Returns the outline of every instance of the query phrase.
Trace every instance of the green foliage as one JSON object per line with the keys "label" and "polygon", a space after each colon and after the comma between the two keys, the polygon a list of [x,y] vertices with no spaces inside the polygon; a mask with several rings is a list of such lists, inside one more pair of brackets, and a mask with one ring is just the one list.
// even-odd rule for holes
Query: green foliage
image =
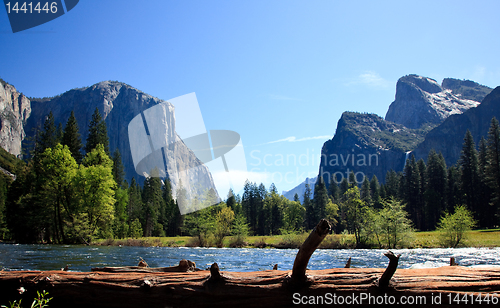
{"label": "green foliage", "polygon": [[215,227],[215,218],[212,211],[212,207],[209,207],[186,215],[185,219],[185,223],[183,228],[188,234],[197,238],[200,247],[206,247],[210,245],[208,240],[210,235],[213,234]]}
{"label": "green foliage", "polygon": [[346,193],[344,193],[344,200],[340,205],[341,215],[345,217],[346,222],[348,231],[354,234],[357,246],[361,246],[365,244],[368,239],[369,232],[365,232],[370,229],[365,228],[365,224],[369,219],[369,215],[368,208],[365,202],[361,199],[359,190],[357,186],[348,189]]}
{"label": "green foliage", "polygon": [[[48,292],[44,290],[41,292],[37,291],[37,296],[33,301],[30,307],[33,308],[43,308],[48,307],[48,303],[52,300],[52,298],[48,298]],[[19,303],[17,300],[9,303],[9,306],[2,305],[1,307],[4,308],[22,308],[21,304],[22,300],[19,300]]]}
{"label": "green foliage", "polygon": [[118,186],[122,187],[126,186],[125,177],[125,173],[120,152],[117,148],[114,152],[112,157],[113,165],[113,175],[114,179]]}
{"label": "green foliage", "polygon": [[465,205],[460,205],[455,207],[454,214],[446,213],[441,218],[437,229],[441,234],[440,238],[441,244],[447,247],[451,247],[455,248],[465,239],[467,232],[471,230],[476,224],[472,214]]}
{"label": "green foliage", "polygon": [[216,215],[215,228],[214,232],[215,240],[215,245],[222,248],[223,244],[224,237],[231,233],[232,224],[235,218],[234,213],[231,208],[227,207],[223,207]]}
{"label": "green foliage", "polygon": [[134,238],[138,238],[142,236],[143,232],[141,224],[139,220],[139,218],[137,218],[133,220],[130,225],[130,237]]}
{"label": "green foliage", "polygon": [[337,225],[338,221],[337,219],[338,217],[339,206],[337,204],[333,203],[331,199],[328,199],[327,206],[326,204],[325,214],[324,218],[328,220],[331,225],[333,226]]}
{"label": "green foliage", "polygon": [[284,198],[281,200],[284,202],[283,225],[283,229],[290,232],[295,231],[299,231],[303,230],[303,226],[305,218],[306,209],[301,205],[299,201],[290,201]]}
{"label": "green foliage", "polygon": [[113,232],[116,238],[124,238],[128,236],[129,232],[129,224],[127,223],[128,219],[127,207],[129,202],[129,198],[127,190],[120,187],[116,189],[115,194],[114,214],[113,227]]}
{"label": "green foliage", "polygon": [[95,148],[96,148],[98,144],[102,144],[104,148],[106,154],[109,155],[109,140],[108,138],[106,124],[99,111],[97,107],[92,116],[92,118],[89,124],[89,132],[87,137],[85,149],[86,153],[90,152]]}
{"label": "green foliage", "polygon": [[410,220],[404,206],[400,201],[393,199],[383,201],[383,207],[375,216],[378,234],[381,236],[381,242],[389,248],[394,249],[406,242],[407,244],[413,237],[414,232],[411,220]]}
{"label": "green foliage", "polygon": [[0,148],[0,167],[1,167],[10,172],[15,174],[17,169],[18,165],[24,163],[19,159],[15,156],[16,155],[11,154],[1,147]]}
{"label": "green foliage", "polygon": [[458,162],[461,170],[461,176],[462,190],[465,202],[469,210],[474,211],[478,210],[479,190],[478,191],[479,184],[479,169],[478,155],[472,135],[469,130],[467,130],[464,141],[460,158]]}
{"label": "green foliage", "polygon": [[84,239],[89,242],[99,229],[102,233],[109,233],[110,224],[113,220],[114,216],[114,204],[116,200],[114,197],[115,193],[116,183],[113,178],[112,171],[112,161],[106,153],[102,144],[98,144],[97,147],[87,154],[78,170],[74,179],[75,183],[75,192],[78,197],[77,207],[79,210],[78,217],[82,230],[87,230],[89,233],[85,235]]}
{"label": "green foliage", "polygon": [[72,111],[70,116],[66,124],[61,140],[61,144],[68,146],[69,149],[73,157],[77,163],[80,163],[83,157],[82,152],[81,154],[82,143],[80,135],[77,121],[74,115],[74,111]]}

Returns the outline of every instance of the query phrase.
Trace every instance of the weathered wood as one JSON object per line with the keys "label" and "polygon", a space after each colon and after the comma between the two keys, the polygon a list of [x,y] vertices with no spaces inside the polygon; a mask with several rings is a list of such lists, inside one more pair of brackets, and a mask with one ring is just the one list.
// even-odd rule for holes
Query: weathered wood
{"label": "weathered wood", "polygon": [[307,266],[311,256],[317,248],[321,242],[326,236],[330,231],[331,227],[328,221],[324,219],[322,219],[313,230],[308,237],[300,247],[295,259],[292,271],[291,280],[295,283],[301,283],[306,281],[306,274]]}
{"label": "weathered wood", "polygon": [[456,262],[454,257],[451,257],[450,260],[450,266],[457,266],[458,264]]}
{"label": "weathered wood", "polygon": [[152,268],[140,264],[139,262],[139,266],[110,267],[96,268],[92,268],[91,271],[100,272],[114,272],[118,273],[139,272],[147,273],[158,272],[186,272],[201,271],[201,269],[196,268],[196,264],[191,261],[183,259],[179,263],[179,265],[170,267],[166,267]]}
{"label": "weathered wood", "polygon": [[351,258],[350,256],[344,267],[345,268],[350,268],[351,266]]}
{"label": "weathered wood", "polygon": [[[403,296],[423,296],[429,305],[434,295],[442,294],[443,303],[440,307],[460,307],[447,304],[447,294],[453,295],[470,293],[500,297],[500,268],[483,268],[473,269],[459,266],[447,267],[427,269],[398,269],[392,278],[395,286],[384,291],[379,289],[377,281],[385,269],[344,268],[323,270],[308,270],[307,274],[313,279],[309,288],[293,291],[283,287],[283,283],[290,271],[271,270],[258,272],[223,272],[224,282],[211,289],[206,286],[206,282],[215,275],[208,271],[181,273],[170,272],[144,273],[75,272],[55,271],[4,271],[0,272],[0,304],[6,304],[10,301],[23,299],[23,303],[30,303],[36,295],[36,291],[47,290],[54,299],[50,303],[49,308],[68,307],[74,308],[87,307],[241,307],[284,307],[293,306],[295,292],[301,296],[313,297],[324,296],[328,293],[338,296],[366,295],[375,296],[393,296],[397,301]],[[21,296],[17,290],[22,288],[26,290]],[[468,304],[463,307],[474,307]]]}
{"label": "weathered wood", "polygon": [[398,264],[399,259],[401,255],[400,254],[396,256],[392,251],[390,251],[384,254],[384,255],[389,258],[389,262],[388,266],[379,280],[379,287],[383,289],[387,288],[392,277],[396,271]]}
{"label": "weathered wood", "polygon": [[[350,268],[351,257],[343,269],[307,270],[309,259],[322,240],[330,232],[330,224],[322,219],[298,251],[292,271],[278,271],[276,265],[274,270],[255,272],[221,272],[216,262],[208,270],[196,269],[194,262],[182,259],[178,266],[162,268],[152,268],[140,266],[95,268],[90,272],[46,271],[0,271],[0,305],[7,304],[11,301],[23,299],[23,303],[30,302],[36,297],[36,292],[46,290],[53,299],[50,303],[50,308],[67,307],[75,308],[86,307],[239,307],[281,307],[296,306],[297,300],[306,299],[307,304],[320,298],[325,299],[327,295],[345,298],[361,297],[370,298],[392,297],[396,303],[405,298],[420,296],[422,306],[430,305],[438,294],[444,300],[439,307],[461,307],[448,300],[456,295],[483,293],[482,296],[494,296],[500,303],[500,268],[490,268],[472,269],[459,266],[424,269],[401,269],[396,272],[400,255],[396,256],[391,251],[385,254],[389,259],[387,270],[375,269]],[[361,306],[372,306],[374,302],[360,302]]]}

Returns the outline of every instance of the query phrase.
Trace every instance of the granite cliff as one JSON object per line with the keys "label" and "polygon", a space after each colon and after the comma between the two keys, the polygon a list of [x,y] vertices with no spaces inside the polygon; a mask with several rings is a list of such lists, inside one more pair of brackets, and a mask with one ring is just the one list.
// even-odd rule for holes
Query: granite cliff
{"label": "granite cliff", "polygon": [[30,100],[23,94],[17,91],[15,87],[0,79],[0,146],[12,154],[18,156],[22,153],[21,143],[26,136],[24,126],[31,113],[31,107]]}
{"label": "granite cliff", "polygon": [[52,111],[56,123],[62,123],[63,127],[73,110],[79,126],[83,144],[87,138],[89,121],[97,107],[106,123],[109,140],[109,146],[111,153],[116,149],[120,151],[125,169],[126,178],[129,183],[133,176],[141,183],[144,178],[141,174],[137,174],[133,163],[128,134],[128,124],[134,117],[150,107],[160,104],[164,106],[163,110],[167,128],[161,137],[172,142],[164,151],[167,158],[167,167],[174,193],[181,181],[189,196],[199,192],[200,187],[210,187],[215,188],[211,175],[207,167],[201,164],[195,155],[182,141],[175,132],[175,115],[174,106],[167,102],[142,92],[124,83],[113,81],[104,81],[88,87],[70,90],[60,95],[51,98],[31,99],[16,91],[14,87],[2,81],[0,89],[0,107],[2,111],[0,118],[0,145],[9,152],[16,155],[21,153],[22,145],[29,146],[27,140],[35,134],[36,130],[42,127],[47,115]]}
{"label": "granite cliff", "polygon": [[[430,123],[433,124],[438,124],[448,117],[453,114],[460,114],[469,109],[478,106],[480,102],[468,98],[480,98],[466,91],[460,91],[460,82],[453,82],[453,79],[446,80],[445,84],[448,88],[441,86],[433,79],[416,75],[408,75],[399,79],[396,86],[396,92],[395,101],[391,103],[386,115],[385,120],[401,124],[409,128],[418,128],[422,125]],[[463,87],[469,90],[475,86],[473,85]]]}
{"label": "granite cliff", "polygon": [[472,108],[461,114],[453,115],[449,117],[441,124],[430,131],[426,136],[424,141],[420,143],[412,153],[417,159],[421,158],[426,159],[428,154],[431,149],[442,153],[448,166],[455,164],[459,158],[463,144],[463,140],[467,130],[469,129],[477,146],[482,136],[486,138],[493,116],[500,120],[500,87],[497,87],[486,96],[478,107]]}
{"label": "granite cliff", "polygon": [[426,159],[430,149],[442,152],[448,165],[454,164],[459,157],[464,135],[467,129],[471,130],[477,143],[487,132],[492,116],[500,117],[500,103],[497,99],[500,94],[500,90],[490,88],[471,81],[446,78],[441,85],[431,78],[408,74],[397,81],[395,100],[390,106],[385,119],[373,114],[366,114],[350,112],[343,113],[337,125],[336,133],[332,139],[324,143],[321,153],[322,157],[319,169],[319,175],[326,179],[334,175],[339,182],[352,171],[357,175],[356,180],[360,183],[365,175],[370,178],[375,174],[381,183],[385,181],[386,172],[390,170],[402,171],[406,160],[411,153],[417,157]]}
{"label": "granite cliff", "polygon": [[403,168],[407,152],[411,150],[424,140],[425,135],[431,127],[427,126],[423,128],[415,129],[408,128],[403,125],[387,121],[375,114],[365,114],[350,112],[344,112],[338,122],[336,133],[332,139],[324,143],[321,153],[321,163],[319,169],[319,175],[326,179],[335,176],[337,183],[348,177],[351,171],[355,173],[357,182],[362,182],[365,174],[370,178],[374,175],[380,180],[384,181],[386,172],[391,169],[399,171]]}

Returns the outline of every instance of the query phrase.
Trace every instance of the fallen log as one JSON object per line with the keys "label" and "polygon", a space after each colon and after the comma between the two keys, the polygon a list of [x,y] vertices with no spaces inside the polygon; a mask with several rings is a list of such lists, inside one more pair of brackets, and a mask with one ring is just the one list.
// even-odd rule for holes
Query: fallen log
{"label": "fallen log", "polygon": [[[136,272],[148,273],[159,272],[186,272],[201,271],[201,269],[196,268],[196,264],[191,261],[183,259],[179,263],[179,265],[170,267],[164,267],[152,268],[141,265],[141,263],[137,266],[112,267],[94,268],[91,269],[92,272],[114,272],[119,273],[119,272],[123,273]],[[145,263],[143,260],[140,261]]]}
{"label": "fallen log", "polygon": [[[128,273],[46,271],[1,271],[0,276],[1,304],[6,304],[10,301],[23,299],[23,303],[30,303],[36,295],[36,291],[46,290],[53,299],[49,304],[49,308],[66,307],[249,307],[282,307],[293,306],[297,302],[307,302],[323,300],[326,304],[328,298],[336,297],[338,302],[356,296],[360,299],[364,296],[365,300],[360,302],[361,306],[369,306],[384,297],[393,298],[396,304],[404,298],[412,298],[428,305],[440,295],[442,303],[441,307],[474,307],[461,302],[456,305],[453,301],[458,294],[460,300],[464,294],[489,296],[491,301],[500,299],[500,268],[472,269],[459,266],[424,269],[398,269],[392,278],[392,284],[383,292],[378,286],[378,281],[385,269],[344,268],[321,270],[307,270],[307,276],[314,278],[309,287],[293,292],[283,285],[290,271],[271,270],[256,272],[219,272],[223,280],[208,282],[214,276],[210,271],[153,273],[132,272]],[[26,291],[19,295],[20,287]],[[365,297],[372,297],[371,303]]]}

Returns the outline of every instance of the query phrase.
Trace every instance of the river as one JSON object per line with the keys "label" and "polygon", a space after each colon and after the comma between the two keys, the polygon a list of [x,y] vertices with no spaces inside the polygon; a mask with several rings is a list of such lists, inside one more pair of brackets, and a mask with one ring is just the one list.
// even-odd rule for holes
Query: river
{"label": "river", "polygon": [[[89,271],[93,267],[116,266],[126,266],[137,265],[141,257],[152,267],[161,267],[177,265],[181,259],[187,259],[195,262],[198,268],[207,269],[212,263],[217,262],[222,271],[248,271],[269,270],[273,268],[274,264],[278,264],[280,270],[291,270],[297,249],[218,248],[190,248],[107,246],[39,245],[0,244],[0,270],[58,270],[68,265],[71,271]],[[402,255],[399,264],[399,268],[411,268],[436,267],[449,265],[450,257],[454,257],[459,265],[472,267],[491,266],[500,266],[500,248],[452,248],[448,249],[395,249],[394,253]],[[344,249],[335,250],[325,249],[317,249],[311,258],[308,268],[313,270],[344,267],[348,257],[352,258],[351,266],[359,268],[385,268],[389,260],[382,254],[388,250]]]}

